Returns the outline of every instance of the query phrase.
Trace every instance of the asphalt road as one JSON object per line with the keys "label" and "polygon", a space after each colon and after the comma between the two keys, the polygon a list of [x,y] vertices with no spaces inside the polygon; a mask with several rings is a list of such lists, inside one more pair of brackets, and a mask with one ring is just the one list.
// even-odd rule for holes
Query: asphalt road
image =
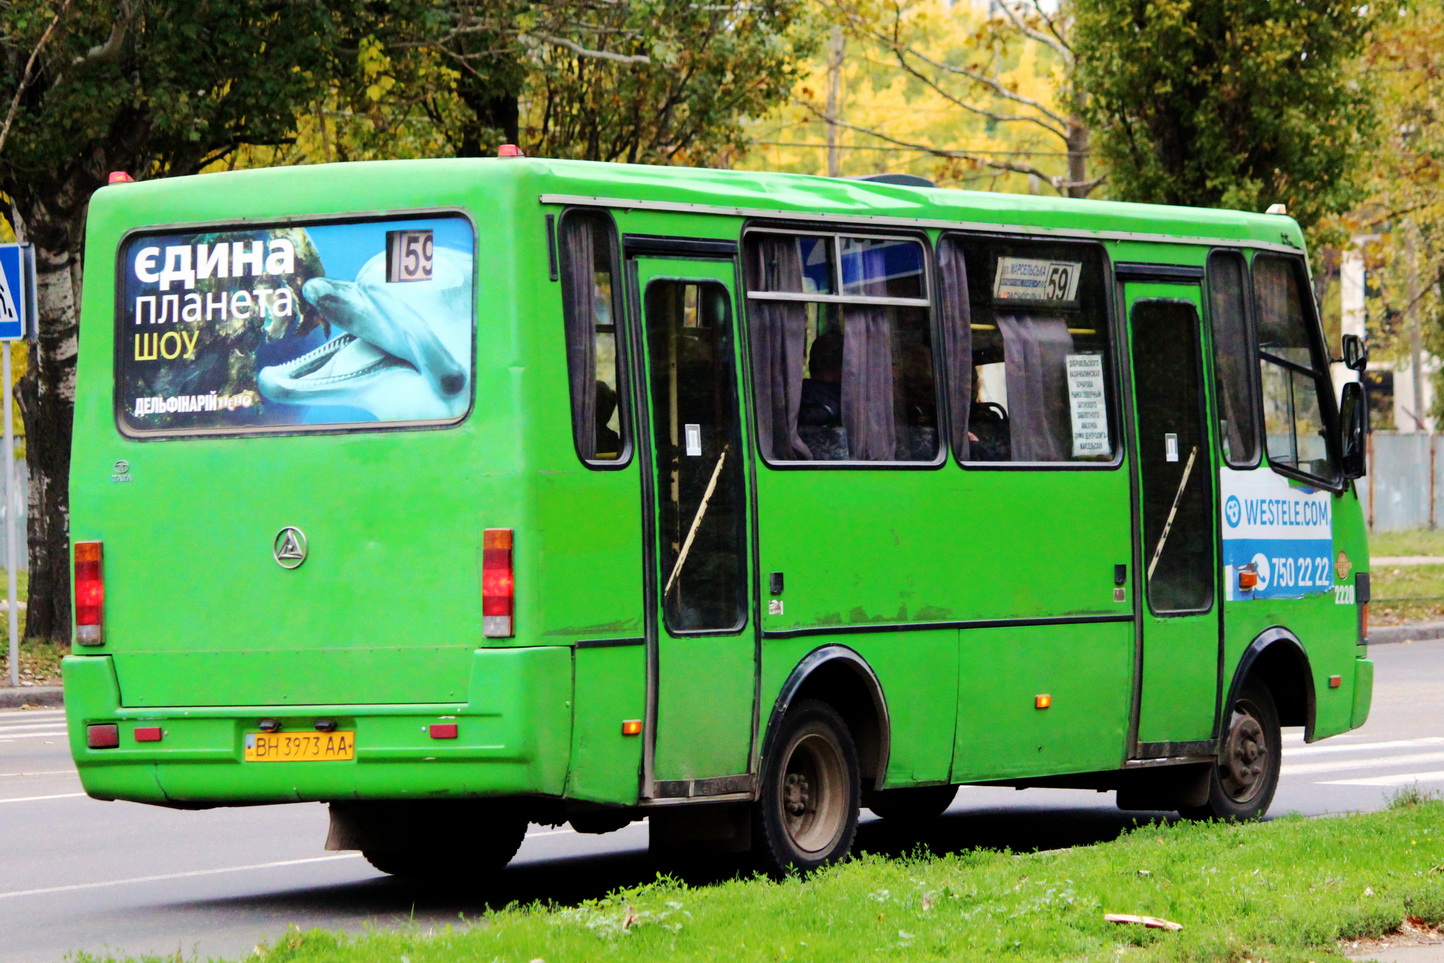
{"label": "asphalt road", "polygon": [[[290,928],[438,927],[458,924],[489,906],[534,899],[579,900],[654,878],[658,868],[648,854],[645,824],[600,837],[535,826],[507,871],[470,889],[437,890],[415,887],[378,874],[356,854],[323,852],[327,813],[316,803],[187,813],[86,798],[69,760],[60,710],[0,710],[0,963],[56,963],[73,950],[118,955],[244,956],[260,941],[274,941]],[[1377,673],[1373,716],[1360,730],[1310,746],[1286,735],[1284,775],[1272,811],[1313,814],[1382,808],[1396,790],[1411,785],[1444,788],[1444,641],[1373,647]],[[858,847],[876,852],[902,852],[923,841],[936,851],[989,845],[1027,851],[1112,839],[1139,817],[1116,810],[1111,793],[964,788],[949,813],[921,837],[869,820],[859,830]]]}

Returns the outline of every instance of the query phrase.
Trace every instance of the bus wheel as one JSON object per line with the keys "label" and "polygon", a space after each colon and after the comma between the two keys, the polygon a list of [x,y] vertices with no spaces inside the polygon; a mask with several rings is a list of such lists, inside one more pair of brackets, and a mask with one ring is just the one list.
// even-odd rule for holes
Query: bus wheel
{"label": "bus wheel", "polygon": [[472,826],[449,825],[408,839],[406,847],[368,846],[362,849],[362,856],[376,869],[387,874],[419,881],[477,880],[505,867],[516,853],[525,835],[527,821],[522,815],[500,814]]}
{"label": "bus wheel", "polygon": [[1247,820],[1259,818],[1267,811],[1276,789],[1281,765],[1280,724],[1275,702],[1267,686],[1251,678],[1233,703],[1229,724],[1219,748],[1218,761],[1211,772],[1207,802],[1201,806],[1180,808],[1181,815],[1193,819]]}
{"label": "bus wheel", "polygon": [[767,870],[783,873],[794,871],[807,872],[848,854],[856,832],[860,798],[860,778],[855,746],[843,719],[828,705],[819,701],[802,701],[787,712],[764,767],[761,795],[754,808],[754,828],[759,858]]}
{"label": "bus wheel", "polygon": [[947,810],[957,796],[957,787],[952,785],[912,787],[879,791],[872,794],[866,805],[876,815],[886,820],[911,821],[935,819]]}

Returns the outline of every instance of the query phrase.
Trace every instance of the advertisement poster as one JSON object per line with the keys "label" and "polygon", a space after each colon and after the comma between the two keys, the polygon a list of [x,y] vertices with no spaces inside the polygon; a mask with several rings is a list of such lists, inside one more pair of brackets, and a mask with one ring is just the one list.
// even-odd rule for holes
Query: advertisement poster
{"label": "advertisement poster", "polygon": [[[1235,471],[1225,468],[1220,470],[1220,495],[1222,502],[1224,576],[1228,600],[1301,597],[1310,593],[1330,591],[1334,583],[1331,507],[1330,493],[1302,486],[1270,470]],[[1239,570],[1253,571],[1257,577],[1256,587],[1250,591],[1239,590]]]}
{"label": "advertisement poster", "polygon": [[130,434],[284,430],[373,423],[444,423],[460,420],[469,409],[473,371],[474,242],[471,224],[460,215],[142,235],[131,238],[120,251],[121,282],[117,310],[117,403],[121,426]]}

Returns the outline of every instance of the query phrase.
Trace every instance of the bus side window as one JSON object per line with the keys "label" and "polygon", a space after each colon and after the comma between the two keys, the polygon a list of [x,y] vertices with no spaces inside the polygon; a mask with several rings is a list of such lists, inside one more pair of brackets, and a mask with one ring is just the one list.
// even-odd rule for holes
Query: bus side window
{"label": "bus side window", "polygon": [[1320,395],[1331,390],[1327,365],[1321,346],[1310,333],[1318,328],[1307,311],[1305,298],[1310,296],[1302,284],[1302,263],[1288,257],[1260,255],[1253,260],[1253,275],[1266,446],[1269,462],[1333,484],[1337,481],[1337,470],[1328,441]]}
{"label": "bus side window", "polygon": [[616,283],[617,247],[615,228],[609,216],[600,212],[573,210],[563,216],[560,232],[560,270],[575,448],[583,461],[590,463],[617,464],[627,449],[626,427],[619,402],[619,363],[617,353],[617,321],[620,317],[620,286]]}
{"label": "bus side window", "polygon": [[970,463],[1015,462],[1112,462],[1114,455],[1107,304],[1102,255],[1096,246],[1023,240],[1014,241],[947,236],[939,244],[939,271],[944,331],[964,332],[948,343],[949,401],[954,429],[953,446],[960,460]]}
{"label": "bus side window", "polygon": [[939,454],[937,398],[922,244],[910,238],[749,231],[744,246],[756,419],[763,455],[771,462],[935,462]]}
{"label": "bus side window", "polygon": [[1215,392],[1222,450],[1226,462],[1234,468],[1251,468],[1257,465],[1259,456],[1256,395],[1249,331],[1247,266],[1241,253],[1233,251],[1218,251],[1208,259],[1207,278],[1215,373]]}

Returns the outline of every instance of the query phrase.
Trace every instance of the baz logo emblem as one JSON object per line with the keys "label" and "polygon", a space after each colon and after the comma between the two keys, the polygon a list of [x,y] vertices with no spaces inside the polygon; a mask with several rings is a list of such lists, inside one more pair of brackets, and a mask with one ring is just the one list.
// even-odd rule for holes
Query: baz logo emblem
{"label": "baz logo emblem", "polygon": [[308,553],[307,540],[305,535],[300,529],[288,526],[280,530],[275,537],[273,545],[273,554],[278,564],[288,570],[297,568],[306,560]]}

